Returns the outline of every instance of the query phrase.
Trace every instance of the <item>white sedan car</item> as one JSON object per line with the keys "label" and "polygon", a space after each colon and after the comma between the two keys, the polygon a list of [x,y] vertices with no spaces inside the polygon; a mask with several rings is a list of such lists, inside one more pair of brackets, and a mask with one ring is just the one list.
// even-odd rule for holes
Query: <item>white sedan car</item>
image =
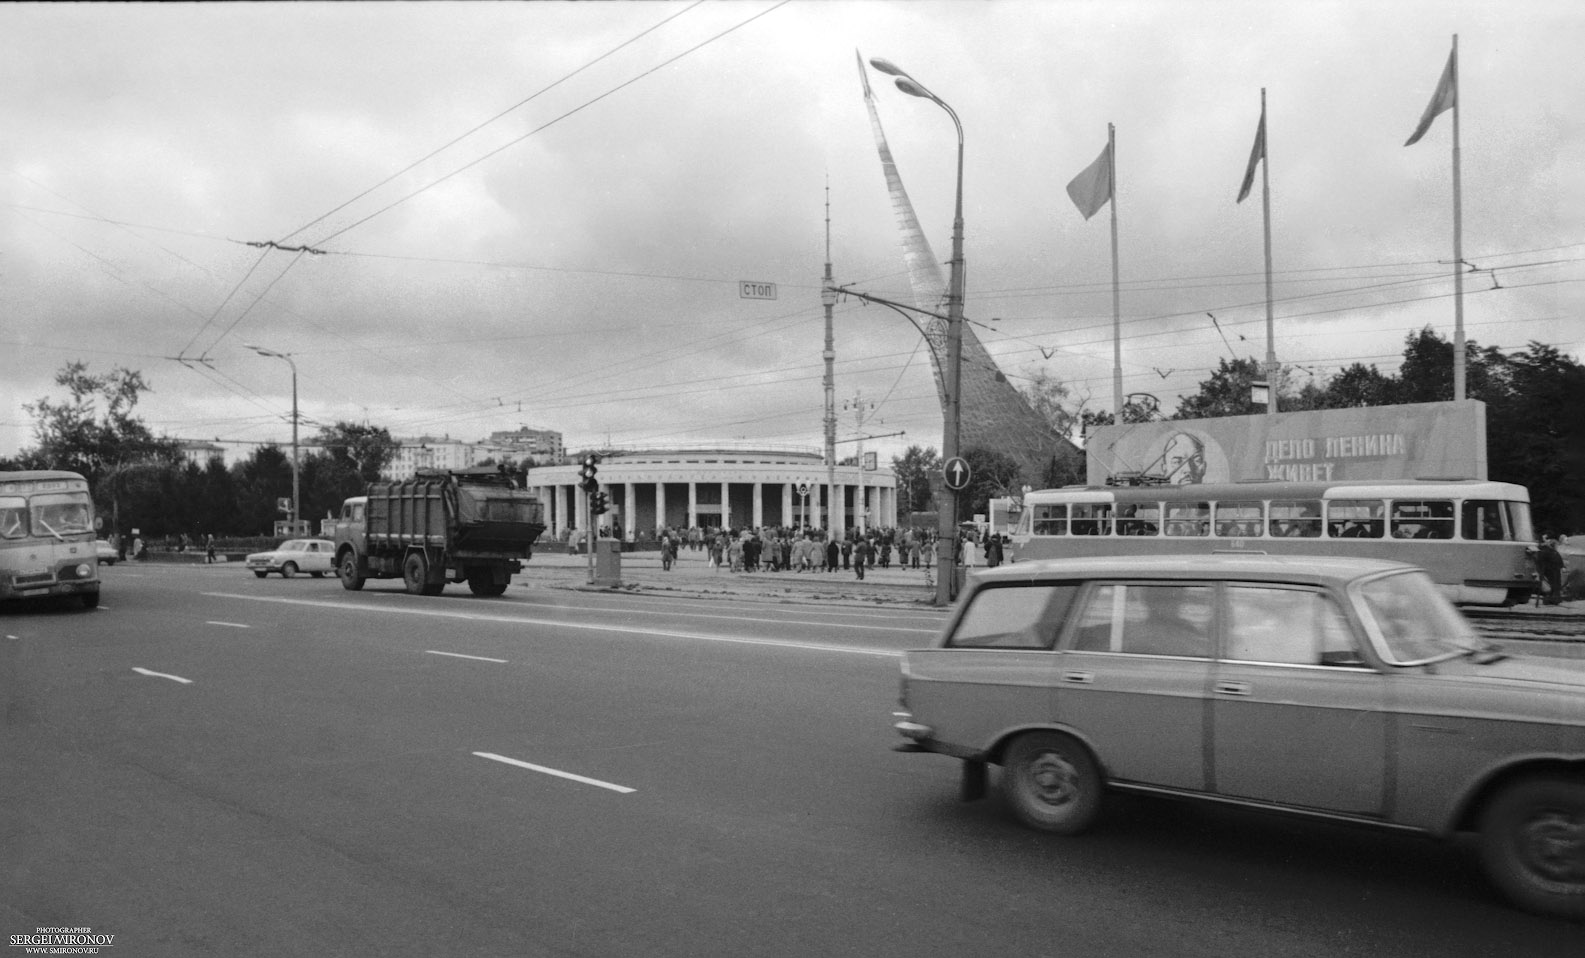
{"label": "white sedan car", "polygon": [[283,542],[278,548],[272,551],[251,554],[246,557],[246,566],[256,577],[263,578],[272,572],[278,572],[286,579],[305,572],[314,577],[321,577],[333,569],[333,542],[321,539],[295,539]]}

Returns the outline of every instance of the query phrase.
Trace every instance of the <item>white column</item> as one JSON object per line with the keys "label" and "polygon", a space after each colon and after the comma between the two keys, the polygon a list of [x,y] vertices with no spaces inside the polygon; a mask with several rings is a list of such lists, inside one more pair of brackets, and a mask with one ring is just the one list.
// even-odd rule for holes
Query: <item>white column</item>
{"label": "white column", "polygon": [[793,505],[793,488],[791,483],[782,483],[782,506],[783,524],[791,528],[795,523],[795,515]]}
{"label": "white column", "polygon": [[624,486],[623,503],[624,501],[623,511],[616,538],[625,540],[628,534],[636,534],[637,530],[635,520],[636,493],[632,482],[626,482]]}
{"label": "white column", "polygon": [[753,483],[752,502],[753,526],[757,528],[763,526],[763,483],[757,481]]}
{"label": "white column", "polygon": [[729,482],[723,481],[721,484],[721,525],[723,529],[730,529],[730,515]]}

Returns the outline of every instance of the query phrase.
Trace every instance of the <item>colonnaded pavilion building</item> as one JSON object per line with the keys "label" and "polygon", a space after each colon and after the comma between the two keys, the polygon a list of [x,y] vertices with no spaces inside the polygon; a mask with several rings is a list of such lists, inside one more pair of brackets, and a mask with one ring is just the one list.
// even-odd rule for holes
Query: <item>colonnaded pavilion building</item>
{"label": "colonnaded pavilion building", "polygon": [[[895,475],[889,470],[864,471],[850,464],[829,470],[821,453],[812,450],[725,445],[680,449],[606,450],[601,455],[596,480],[610,499],[611,511],[599,518],[601,526],[611,526],[623,539],[648,538],[661,529],[807,526],[840,530],[895,526],[899,518]],[[547,533],[563,539],[570,529],[586,529],[581,518],[586,507],[579,483],[580,460],[561,465],[534,466],[527,473],[527,487],[544,502]]]}

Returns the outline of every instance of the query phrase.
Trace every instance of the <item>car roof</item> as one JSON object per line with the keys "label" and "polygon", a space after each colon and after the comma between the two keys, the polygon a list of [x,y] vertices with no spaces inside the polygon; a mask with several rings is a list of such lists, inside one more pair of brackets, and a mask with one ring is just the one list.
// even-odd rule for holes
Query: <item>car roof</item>
{"label": "car roof", "polygon": [[1417,567],[1401,562],[1354,557],[1216,553],[1191,555],[1108,556],[1021,561],[974,573],[974,578],[984,583],[1014,581],[1039,578],[1118,578],[1227,579],[1342,584],[1362,577],[1390,571],[1403,571]]}

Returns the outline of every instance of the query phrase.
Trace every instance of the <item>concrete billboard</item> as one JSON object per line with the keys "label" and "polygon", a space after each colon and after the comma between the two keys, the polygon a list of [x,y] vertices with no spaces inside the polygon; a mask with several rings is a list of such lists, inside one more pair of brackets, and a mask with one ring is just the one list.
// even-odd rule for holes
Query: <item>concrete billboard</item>
{"label": "concrete billboard", "polygon": [[1485,404],[1475,400],[1340,409],[1159,422],[1103,427],[1086,442],[1087,482],[1092,485],[1131,481],[1183,483],[1253,480],[1325,481],[1352,479],[1452,478],[1487,479]]}

